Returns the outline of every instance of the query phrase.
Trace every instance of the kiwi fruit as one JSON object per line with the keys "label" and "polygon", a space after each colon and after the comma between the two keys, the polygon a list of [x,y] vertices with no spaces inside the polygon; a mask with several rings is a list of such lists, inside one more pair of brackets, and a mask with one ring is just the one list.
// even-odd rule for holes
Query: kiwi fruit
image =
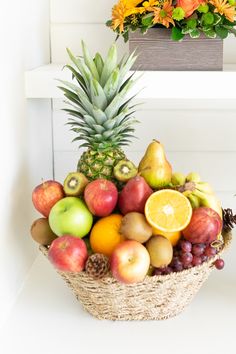
{"label": "kiwi fruit", "polygon": [[168,239],[163,236],[162,236],[156,235],[158,236],[153,236],[147,241],[146,246],[150,256],[150,262],[153,267],[162,268],[167,266],[171,263],[173,256],[173,248],[171,243]]}
{"label": "kiwi fruit", "polygon": [[125,182],[126,182],[130,179],[136,176],[138,172],[138,170],[134,164],[131,161],[127,160],[120,160],[114,168],[113,172],[115,177],[118,181]]}
{"label": "kiwi fruit", "polygon": [[77,172],[73,172],[69,173],[64,181],[63,185],[64,191],[67,196],[78,196],[82,194],[83,193],[86,186],[89,182],[88,180],[83,173]]}
{"label": "kiwi fruit", "polygon": [[131,240],[135,240],[141,243],[143,243],[147,241],[152,235],[152,228],[147,222],[144,215],[140,213],[136,212],[130,212],[125,215],[122,220],[120,229],[120,233],[126,238]]}
{"label": "kiwi fruit", "polygon": [[40,218],[36,220],[32,223],[31,230],[30,230],[32,238],[38,243],[42,245],[47,246],[51,244],[53,240],[55,240],[57,237],[58,236],[54,234],[49,225],[48,220],[47,218]]}

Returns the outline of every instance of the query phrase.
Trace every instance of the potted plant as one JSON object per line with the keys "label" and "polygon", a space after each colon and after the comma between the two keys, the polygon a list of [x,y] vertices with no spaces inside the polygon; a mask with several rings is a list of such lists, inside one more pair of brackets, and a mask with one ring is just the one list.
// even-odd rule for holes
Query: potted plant
{"label": "potted plant", "polygon": [[236,9],[236,0],[176,0],[178,1],[166,0],[159,1],[153,0],[144,1],[136,0],[119,0],[117,4],[113,6],[112,13],[112,19],[107,22],[107,25],[119,35],[123,36],[125,41],[129,41],[130,52],[136,49],[139,56],[133,68],[141,70],[222,70],[223,66],[223,40],[230,34],[236,35],[235,23]]}

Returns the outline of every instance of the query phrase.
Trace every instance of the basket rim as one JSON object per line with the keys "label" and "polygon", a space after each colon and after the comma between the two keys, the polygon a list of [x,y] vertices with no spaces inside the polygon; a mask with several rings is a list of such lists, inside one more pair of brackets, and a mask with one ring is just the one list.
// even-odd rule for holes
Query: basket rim
{"label": "basket rim", "polygon": [[[62,271],[55,269],[59,274],[67,278],[70,277],[76,277],[82,279],[87,279],[99,283],[107,284],[116,283],[120,285],[132,287],[152,282],[155,283],[162,282],[171,279],[176,279],[180,278],[184,275],[195,273],[198,273],[201,269],[210,268],[214,267],[214,263],[224,251],[228,249],[232,240],[232,230],[227,232],[222,232],[222,236],[224,241],[223,245],[221,249],[215,256],[210,258],[206,261],[200,265],[187,269],[177,272],[173,272],[169,274],[163,275],[146,275],[143,281],[138,283],[130,284],[123,284],[119,282],[114,278],[110,272],[105,276],[101,279],[95,279],[88,275],[84,270],[80,272],[68,272]],[[39,245],[39,250],[48,258],[48,246]]]}

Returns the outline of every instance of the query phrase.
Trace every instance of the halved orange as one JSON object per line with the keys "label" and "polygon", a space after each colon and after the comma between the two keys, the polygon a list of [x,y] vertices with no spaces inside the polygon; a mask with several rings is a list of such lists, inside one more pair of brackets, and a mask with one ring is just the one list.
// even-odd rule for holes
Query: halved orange
{"label": "halved orange", "polygon": [[192,208],[188,198],[181,193],[177,191],[169,189],[163,189],[152,194],[148,199],[145,206],[145,215],[148,222],[151,226],[164,232],[175,232],[180,231],[186,228],[189,223],[191,219],[192,213]]}

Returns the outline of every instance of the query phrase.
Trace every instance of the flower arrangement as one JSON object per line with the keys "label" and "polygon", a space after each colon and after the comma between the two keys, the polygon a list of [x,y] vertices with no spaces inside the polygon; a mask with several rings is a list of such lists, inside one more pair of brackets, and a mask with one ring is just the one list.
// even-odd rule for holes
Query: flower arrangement
{"label": "flower arrangement", "polygon": [[236,36],[235,22],[236,14],[236,0],[158,0],[147,0],[143,1],[137,0],[120,0],[112,7],[112,19],[107,21],[107,25],[115,31],[118,35],[122,35],[127,42],[129,36],[129,32],[140,29],[142,33],[146,33],[150,27],[158,27],[171,28],[171,36],[173,40],[179,41],[183,39],[186,34],[193,38],[198,38],[202,32],[209,38],[214,38],[218,37],[224,39],[231,33]]}

